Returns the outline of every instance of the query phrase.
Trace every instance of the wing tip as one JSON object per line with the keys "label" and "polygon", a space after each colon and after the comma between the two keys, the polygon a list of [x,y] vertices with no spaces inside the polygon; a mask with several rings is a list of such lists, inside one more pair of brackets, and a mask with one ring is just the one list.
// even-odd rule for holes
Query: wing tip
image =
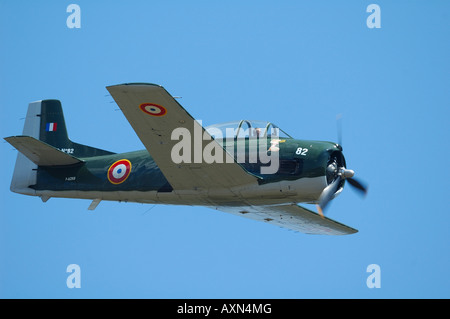
{"label": "wing tip", "polygon": [[158,87],[162,87],[161,85],[152,83],[140,82],[128,82],[130,83],[126,83],[118,84],[114,85],[106,86],[107,90],[109,88],[115,87],[126,86],[147,86]]}
{"label": "wing tip", "polygon": [[346,233],[343,235],[348,235],[355,234],[359,232],[357,229],[352,228],[348,226],[347,227],[351,229]]}

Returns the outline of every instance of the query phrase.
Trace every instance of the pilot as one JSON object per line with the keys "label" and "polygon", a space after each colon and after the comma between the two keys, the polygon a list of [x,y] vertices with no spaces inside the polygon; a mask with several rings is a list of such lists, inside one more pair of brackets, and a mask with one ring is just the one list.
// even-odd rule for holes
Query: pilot
{"label": "pilot", "polygon": [[259,128],[255,128],[255,136],[258,137],[259,137],[261,133],[261,129]]}

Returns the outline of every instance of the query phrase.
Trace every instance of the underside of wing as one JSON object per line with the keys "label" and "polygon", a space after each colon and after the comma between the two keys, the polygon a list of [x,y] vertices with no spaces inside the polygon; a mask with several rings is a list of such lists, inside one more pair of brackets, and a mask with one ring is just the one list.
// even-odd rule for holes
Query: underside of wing
{"label": "underside of wing", "polygon": [[[257,183],[257,177],[250,174],[227,153],[205,130],[163,87],[154,84],[138,83],[132,83],[106,87],[120,108],[142,142],[175,191],[199,191],[217,188],[229,189],[235,186]],[[205,149],[214,150],[214,159],[220,159],[212,162],[205,161],[204,154]],[[185,138],[189,134],[189,141]]]}
{"label": "underside of wing", "polygon": [[357,232],[357,230],[345,225],[326,217],[322,217],[316,213],[303,207],[293,204],[292,205],[260,206],[230,207],[229,206],[211,207],[217,210],[261,221],[278,226],[292,230],[308,234],[333,235],[339,235],[352,234]]}

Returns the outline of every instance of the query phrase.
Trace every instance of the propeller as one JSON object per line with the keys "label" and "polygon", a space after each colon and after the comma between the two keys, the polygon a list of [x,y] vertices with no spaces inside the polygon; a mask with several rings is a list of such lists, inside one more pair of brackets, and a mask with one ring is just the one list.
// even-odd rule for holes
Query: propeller
{"label": "propeller", "polygon": [[353,178],[347,178],[347,180],[351,186],[352,186],[357,190],[361,192],[362,192],[363,195],[366,195],[367,193],[367,186],[364,185],[359,181]]}
{"label": "propeller", "polygon": [[339,185],[341,181],[341,176],[338,176],[336,179],[323,190],[319,198],[319,202],[317,206],[317,209],[321,217],[324,218],[324,216],[323,211],[328,204],[331,200],[338,189]]}
{"label": "propeller", "polygon": [[[323,219],[325,214],[323,213],[329,202],[333,199],[335,194],[338,190],[342,180],[347,180],[352,187],[363,195],[367,195],[367,187],[362,183],[353,177],[356,173],[352,170],[345,168],[345,161],[341,161],[339,162],[341,165],[338,164],[338,160],[336,155],[328,165],[326,170],[327,172],[327,179],[329,179],[329,184],[322,192],[319,198],[317,208],[318,212]],[[341,148],[340,149],[342,152],[342,114],[339,114],[336,116],[337,126],[338,144]]]}
{"label": "propeller", "polygon": [[334,179],[322,192],[319,198],[318,202],[317,209],[322,218],[325,216],[323,212],[329,203],[333,198],[339,187],[342,180],[347,180],[352,187],[360,192],[365,195],[367,194],[367,187],[362,183],[353,177],[355,173],[353,170],[347,169],[344,167],[337,167],[336,161],[334,161],[328,165],[327,170],[328,173],[334,174]]}

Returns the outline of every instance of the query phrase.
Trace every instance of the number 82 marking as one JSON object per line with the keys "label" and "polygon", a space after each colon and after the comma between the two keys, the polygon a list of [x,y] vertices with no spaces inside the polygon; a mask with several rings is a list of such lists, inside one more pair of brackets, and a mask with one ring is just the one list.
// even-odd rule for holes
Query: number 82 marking
{"label": "number 82 marking", "polygon": [[308,151],[308,149],[306,148],[302,148],[300,147],[296,150],[295,154],[298,155],[306,156],[306,154]]}

